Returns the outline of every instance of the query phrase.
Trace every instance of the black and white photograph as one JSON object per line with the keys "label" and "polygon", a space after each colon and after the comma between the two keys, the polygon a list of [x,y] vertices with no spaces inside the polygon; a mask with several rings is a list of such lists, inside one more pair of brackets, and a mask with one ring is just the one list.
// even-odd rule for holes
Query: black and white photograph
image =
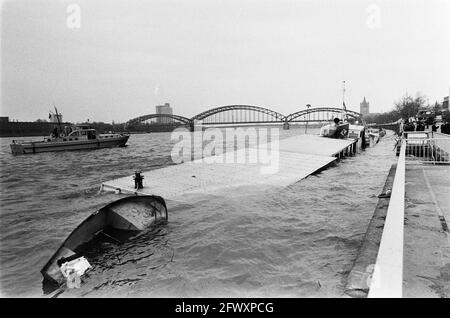
{"label": "black and white photograph", "polygon": [[172,299],[163,310],[168,313],[276,313],[283,309],[276,299],[333,298],[449,298],[450,290],[450,0],[0,0],[0,298],[127,298]]}

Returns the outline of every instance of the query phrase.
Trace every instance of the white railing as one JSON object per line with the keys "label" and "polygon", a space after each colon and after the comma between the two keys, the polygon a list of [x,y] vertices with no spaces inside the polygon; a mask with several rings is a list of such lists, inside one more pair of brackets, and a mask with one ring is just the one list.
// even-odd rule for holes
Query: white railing
{"label": "white railing", "polygon": [[434,145],[439,148],[441,153],[444,153],[444,151],[447,155],[447,159],[450,159],[448,156],[450,153],[450,135],[446,134],[438,133],[434,132],[433,134],[433,138],[435,142],[435,144]]}
{"label": "white railing", "polygon": [[406,143],[406,153],[407,163],[416,162],[439,164],[450,164],[450,135],[428,132],[405,132],[403,136]]}
{"label": "white railing", "polygon": [[403,287],[403,244],[404,222],[405,173],[405,163],[406,141],[402,140],[394,181],[380,245],[369,291],[368,298],[401,298]]}

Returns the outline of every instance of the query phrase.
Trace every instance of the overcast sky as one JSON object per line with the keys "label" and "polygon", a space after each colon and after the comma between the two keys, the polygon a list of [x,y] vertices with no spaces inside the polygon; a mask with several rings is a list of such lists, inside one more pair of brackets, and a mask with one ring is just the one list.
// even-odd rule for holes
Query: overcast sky
{"label": "overcast sky", "polygon": [[[371,112],[387,111],[393,107],[393,102],[406,93],[415,94],[419,91],[427,95],[431,103],[449,94],[450,80],[450,0],[400,0],[396,1],[332,0],[289,1],[275,0],[186,0],[182,1],[166,0],[94,0],[72,1],[44,0],[11,0],[2,2],[1,13],[1,115],[24,121],[48,117],[48,111],[54,103],[63,114],[65,120],[74,122],[87,120],[123,122],[134,117],[155,112],[155,105],[169,101],[177,114],[190,117],[209,108],[222,105],[243,104],[267,107],[285,114],[304,109],[304,105],[342,107],[342,80],[347,82],[346,103],[349,109],[359,111],[359,104],[365,95],[370,104]],[[69,4],[78,4],[81,10],[79,29],[72,10],[67,11]]]}

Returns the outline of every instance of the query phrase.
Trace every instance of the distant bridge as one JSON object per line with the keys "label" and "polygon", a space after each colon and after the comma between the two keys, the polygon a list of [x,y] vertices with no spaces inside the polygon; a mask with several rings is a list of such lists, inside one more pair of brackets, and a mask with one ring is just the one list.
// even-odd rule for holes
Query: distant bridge
{"label": "distant bridge", "polygon": [[[320,108],[313,108],[299,111],[286,116],[285,117],[285,122],[327,122],[332,120],[337,117],[342,119],[343,113],[342,109],[326,107]],[[363,121],[363,117],[360,113],[352,111],[347,110],[346,112],[347,116],[355,119]]]}
{"label": "distant bridge", "polygon": [[[176,122],[187,125],[193,129],[195,122],[200,121],[205,125],[228,125],[251,124],[259,124],[278,123],[283,124],[285,129],[288,129],[290,123],[322,122],[328,122],[337,117],[343,120],[344,111],[339,108],[324,107],[318,108],[311,108],[293,113],[286,116],[280,113],[267,108],[249,105],[229,105],[212,108],[189,118],[183,116],[166,114],[150,114],[137,117],[132,119],[127,122],[127,126],[132,126],[145,121],[153,119],[157,119],[157,123],[172,123]],[[362,114],[352,111],[346,110],[346,116],[364,123]]]}
{"label": "distant bridge", "polygon": [[210,109],[193,117],[192,120],[202,120],[204,124],[224,124],[247,123],[261,123],[284,122],[284,115],[275,111],[266,108],[248,105],[230,105],[228,106],[223,106]]}
{"label": "distant bridge", "polygon": [[142,122],[152,119],[166,119],[162,122],[167,123],[171,122],[174,120],[186,124],[191,124],[191,119],[181,116],[177,115],[165,114],[147,114],[149,115],[145,115],[137,117],[128,121],[126,124],[130,126]]}

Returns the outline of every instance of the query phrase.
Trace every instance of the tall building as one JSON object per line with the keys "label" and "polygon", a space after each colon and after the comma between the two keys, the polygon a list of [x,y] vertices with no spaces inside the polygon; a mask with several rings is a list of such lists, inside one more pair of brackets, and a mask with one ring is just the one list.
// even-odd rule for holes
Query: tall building
{"label": "tall building", "polygon": [[369,102],[366,101],[365,96],[364,99],[360,104],[360,113],[363,115],[368,115],[370,113],[369,110]]}
{"label": "tall building", "polygon": [[[166,114],[171,115],[173,114],[173,110],[170,106],[170,103],[166,103],[163,105],[157,105],[156,108],[156,114]],[[165,117],[159,117],[156,122],[160,124],[171,123],[173,122],[173,118]]]}
{"label": "tall building", "polygon": [[449,111],[450,107],[449,109],[449,96],[445,97],[444,98],[443,103],[442,105],[444,110]]}

